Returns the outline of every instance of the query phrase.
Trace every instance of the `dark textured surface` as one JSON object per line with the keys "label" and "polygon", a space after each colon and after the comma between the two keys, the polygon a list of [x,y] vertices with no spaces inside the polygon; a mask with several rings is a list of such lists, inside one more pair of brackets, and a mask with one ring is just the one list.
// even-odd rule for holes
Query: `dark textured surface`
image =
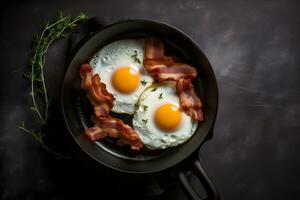
{"label": "dark textured surface", "polygon": [[[99,16],[105,24],[128,18],[141,18],[158,20],[174,25],[189,35],[197,42],[212,63],[219,84],[220,100],[219,111],[214,133],[214,138],[201,147],[200,156],[206,165],[207,170],[219,189],[222,199],[295,199],[300,189],[299,179],[300,175],[299,137],[300,99],[300,27],[299,4],[294,1],[251,1],[247,2],[235,1],[214,2],[190,0],[158,1],[68,1],[61,3],[43,3],[36,1],[14,3],[10,1],[2,5],[0,13],[1,81],[1,95],[0,172],[0,199],[65,199],[69,197],[90,196],[97,193],[100,199],[104,192],[101,188],[104,184],[101,176],[90,172],[94,168],[86,168],[78,161],[84,158],[68,160],[59,160],[40,149],[39,145],[27,135],[17,129],[19,122],[25,119],[29,121],[33,119],[28,109],[30,102],[28,95],[29,84],[22,78],[31,50],[32,37],[45,19],[53,18],[60,9],[69,14],[77,14],[81,11],[85,11],[91,16]],[[55,98],[49,128],[49,144],[54,148],[67,154],[73,154],[73,147],[63,128],[63,122],[59,114],[58,103],[59,89],[67,61],[64,56],[69,53],[69,37],[56,43],[50,48],[47,60],[47,79],[49,83],[51,96]],[[185,199],[177,184],[170,184],[165,195],[162,199]],[[138,197],[135,193],[123,192],[133,197]]]}

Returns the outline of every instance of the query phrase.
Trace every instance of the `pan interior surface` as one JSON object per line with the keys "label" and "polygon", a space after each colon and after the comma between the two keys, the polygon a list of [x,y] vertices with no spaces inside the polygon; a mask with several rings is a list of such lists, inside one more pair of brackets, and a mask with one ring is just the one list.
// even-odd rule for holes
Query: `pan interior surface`
{"label": "pan interior surface", "polygon": [[[65,77],[63,86],[62,105],[64,116],[69,130],[71,134],[83,150],[99,162],[109,167],[126,172],[143,173],[159,171],[175,165],[187,157],[196,150],[204,140],[213,125],[217,109],[217,90],[215,78],[209,62],[199,48],[182,32],[168,25],[152,21],[138,20],[130,20],[117,23],[109,26],[98,32],[83,45],[74,56],[70,64]],[[88,63],[90,58],[99,50],[106,45],[117,40],[131,38],[144,38],[148,36],[154,36],[163,40],[165,47],[166,54],[173,55],[179,58],[184,62],[189,63],[197,69],[199,76],[193,82],[196,92],[203,101],[205,122],[199,123],[197,130],[191,138],[182,145],[164,150],[149,150],[145,148],[140,151],[134,151],[127,147],[121,147],[116,145],[114,139],[106,138],[96,142],[91,142],[83,133],[85,128],[93,126],[90,117],[92,113],[92,108],[86,96],[86,92],[80,89],[79,67],[84,63]],[[132,115],[122,114],[114,114],[113,116],[121,119],[128,124],[132,126]]]}

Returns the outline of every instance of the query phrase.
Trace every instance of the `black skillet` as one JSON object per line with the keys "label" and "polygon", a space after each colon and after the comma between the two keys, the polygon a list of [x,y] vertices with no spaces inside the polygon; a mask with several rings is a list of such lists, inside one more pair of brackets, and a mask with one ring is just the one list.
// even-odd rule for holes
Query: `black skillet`
{"label": "black skillet", "polygon": [[[218,92],[216,80],[211,66],[208,60],[204,54],[194,42],[183,32],[169,25],[159,22],[144,20],[126,20],[105,27],[97,32],[84,43],[74,55],[71,61],[65,76],[62,91],[62,107],[64,118],[70,133],[81,148],[90,156],[103,165],[126,174],[151,174],[160,172],[175,168],[183,186],[189,197],[193,199],[203,199],[194,190],[187,176],[187,171],[190,170],[198,177],[204,188],[207,194],[206,199],[219,199],[218,192],[204,170],[198,158],[198,150],[202,144],[212,131],[217,113],[218,101]],[[91,126],[90,116],[92,112],[88,101],[87,101],[85,92],[80,89],[79,67],[84,63],[88,63],[91,56],[104,46],[116,40],[127,38],[139,38],[148,36],[154,36],[163,40],[165,46],[166,54],[174,55],[179,58],[195,67],[198,72],[198,76],[193,82],[196,92],[202,98],[205,121],[200,123],[194,135],[185,143],[177,147],[159,151],[153,151],[145,149],[138,152],[131,151],[129,148],[117,146],[111,139],[105,139],[98,142],[91,142],[83,133],[85,128]],[[123,115],[118,116],[131,125],[131,116]]]}

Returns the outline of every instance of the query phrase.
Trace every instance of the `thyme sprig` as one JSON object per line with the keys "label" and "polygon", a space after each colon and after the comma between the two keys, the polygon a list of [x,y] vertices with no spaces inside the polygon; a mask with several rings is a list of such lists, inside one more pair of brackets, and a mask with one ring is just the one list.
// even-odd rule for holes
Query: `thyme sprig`
{"label": "thyme sprig", "polygon": [[[49,108],[51,103],[51,99],[48,94],[48,89],[46,85],[44,71],[45,67],[45,63],[47,51],[51,44],[58,39],[64,37],[64,31],[69,30],[74,28],[78,23],[87,19],[87,15],[83,13],[75,17],[65,16],[61,13],[60,13],[57,19],[53,21],[46,22],[43,27],[42,34],[36,35],[33,46],[33,56],[30,62],[30,66],[31,68],[29,73],[25,73],[24,76],[26,78],[30,81],[30,90],[29,94],[31,98],[32,102],[32,106],[30,108],[33,112],[37,114],[38,121],[44,128],[47,124],[47,120],[49,116]],[[58,156],[59,154],[55,152],[45,145],[43,141],[43,137],[42,130],[40,132],[26,128],[23,121],[19,127],[19,128],[33,136],[41,145],[44,148],[48,151],[53,153]]]}
{"label": "thyme sprig", "polygon": [[[50,22],[46,22],[44,29],[40,35],[36,37],[34,44],[34,54],[30,64],[31,66],[31,71],[27,74],[23,75],[30,80],[31,84],[31,90],[30,95],[32,99],[32,104],[31,110],[37,113],[40,120],[45,124],[48,117],[48,112],[50,104],[51,99],[49,98],[44,76],[44,71],[46,54],[49,47],[53,42],[63,36],[63,32],[67,29],[71,29],[75,27],[77,22],[87,19],[86,14],[81,13],[80,15],[74,18],[67,16],[64,17],[61,12],[59,18],[54,22],[51,25]],[[41,102],[41,105],[38,105],[37,100],[37,91],[44,97],[44,102]]]}
{"label": "thyme sprig", "polygon": [[39,142],[41,146],[49,152],[55,155],[59,158],[69,158],[69,157],[59,153],[53,150],[46,145],[45,144],[43,140],[44,134],[43,132],[34,130],[32,129],[28,129],[30,128],[25,127],[25,124],[23,120],[22,122],[19,126],[19,128],[32,136],[35,140]]}

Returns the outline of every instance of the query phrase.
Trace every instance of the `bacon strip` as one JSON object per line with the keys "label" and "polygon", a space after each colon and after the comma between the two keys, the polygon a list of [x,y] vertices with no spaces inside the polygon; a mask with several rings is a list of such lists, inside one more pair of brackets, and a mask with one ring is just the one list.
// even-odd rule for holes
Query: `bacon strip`
{"label": "bacon strip", "polygon": [[120,135],[119,136],[123,138],[131,140],[135,140],[139,139],[139,138],[137,134],[129,125],[125,124],[122,120],[114,118],[105,118],[101,117],[97,119],[97,121],[96,126],[105,129],[114,129],[118,131]]}
{"label": "bacon strip", "polygon": [[187,64],[183,63],[179,63],[175,62],[175,59],[171,57],[166,57],[164,54],[164,49],[162,41],[157,38],[155,38],[151,37],[146,39],[145,49],[145,53],[144,66],[147,70],[150,75],[155,79],[160,82],[163,81],[168,81],[170,80],[177,81],[182,78],[195,78],[197,75],[197,71],[191,66]]}
{"label": "bacon strip", "polygon": [[194,88],[192,84],[191,79],[179,79],[181,80],[177,81],[176,88],[179,95],[181,107],[185,113],[192,117],[195,120],[199,121],[203,121],[204,120],[203,118],[202,105],[201,101],[197,95],[196,94]]}
{"label": "bacon strip", "polygon": [[114,118],[109,117],[109,113],[113,106],[114,96],[108,92],[104,83],[102,83],[100,78],[98,74],[93,75],[93,69],[87,64],[83,64],[80,70],[80,75],[82,79],[81,88],[87,92],[87,96],[90,102],[94,108],[94,115],[92,116],[92,120],[95,124],[95,126],[85,130],[85,133],[91,141],[99,140],[108,136],[113,138],[117,138],[117,144],[122,146],[123,145],[130,145],[133,150],[138,150],[143,147],[143,144],[139,138],[137,133],[128,125],[121,120]]}
{"label": "bacon strip", "polygon": [[141,140],[133,140],[123,139],[119,139],[117,142],[118,145],[121,146],[126,145],[130,145],[132,150],[140,150],[143,146],[143,142],[142,144]]}
{"label": "bacon strip", "polygon": [[89,137],[89,139],[93,141],[98,140],[99,140],[106,137],[107,135],[107,134],[104,130],[100,128],[95,126],[95,127],[88,128],[85,130],[85,134]]}
{"label": "bacon strip", "polygon": [[109,112],[113,106],[114,97],[106,89],[106,88],[105,84],[101,83],[101,80],[98,74],[94,75],[93,74],[93,69],[87,64],[83,64],[80,70],[80,75],[82,79],[81,84],[81,88],[85,90],[86,90],[88,99],[90,100],[90,102],[94,107],[94,111],[96,115],[96,116],[100,117],[101,116],[108,116]]}
{"label": "bacon strip", "polygon": [[163,44],[160,39],[153,37],[148,37],[150,38],[146,38],[145,47],[145,58],[148,59],[160,59],[165,57],[164,53],[164,49]]}
{"label": "bacon strip", "polygon": [[114,138],[118,138],[117,144],[122,146],[123,145],[130,145],[133,150],[138,150],[143,147],[143,143],[140,140],[137,134],[129,125],[125,124],[122,120],[114,118],[108,118],[104,117],[96,118],[94,116],[92,120],[96,123],[94,127],[87,129],[86,128],[85,134],[92,140],[97,140],[107,136]]}
{"label": "bacon strip", "polygon": [[194,119],[194,120],[203,121],[203,113],[201,109],[202,105],[200,100],[197,96],[192,85],[191,80],[197,76],[197,72],[195,68],[185,63],[181,63],[177,62],[174,58],[170,57],[166,57],[164,54],[164,49],[162,41],[157,38],[151,38],[146,39],[145,49],[145,53],[144,66],[150,75],[156,80],[160,82],[167,81],[177,81],[176,89],[177,87],[177,93],[180,97],[181,107],[183,111]]}
{"label": "bacon strip", "polygon": [[160,81],[168,81],[170,80],[177,81],[183,78],[192,79],[196,77],[197,76],[197,72],[195,68],[192,67],[187,64],[183,63],[173,63],[175,64],[169,67],[161,67],[151,70],[151,73],[155,78],[156,79]]}

